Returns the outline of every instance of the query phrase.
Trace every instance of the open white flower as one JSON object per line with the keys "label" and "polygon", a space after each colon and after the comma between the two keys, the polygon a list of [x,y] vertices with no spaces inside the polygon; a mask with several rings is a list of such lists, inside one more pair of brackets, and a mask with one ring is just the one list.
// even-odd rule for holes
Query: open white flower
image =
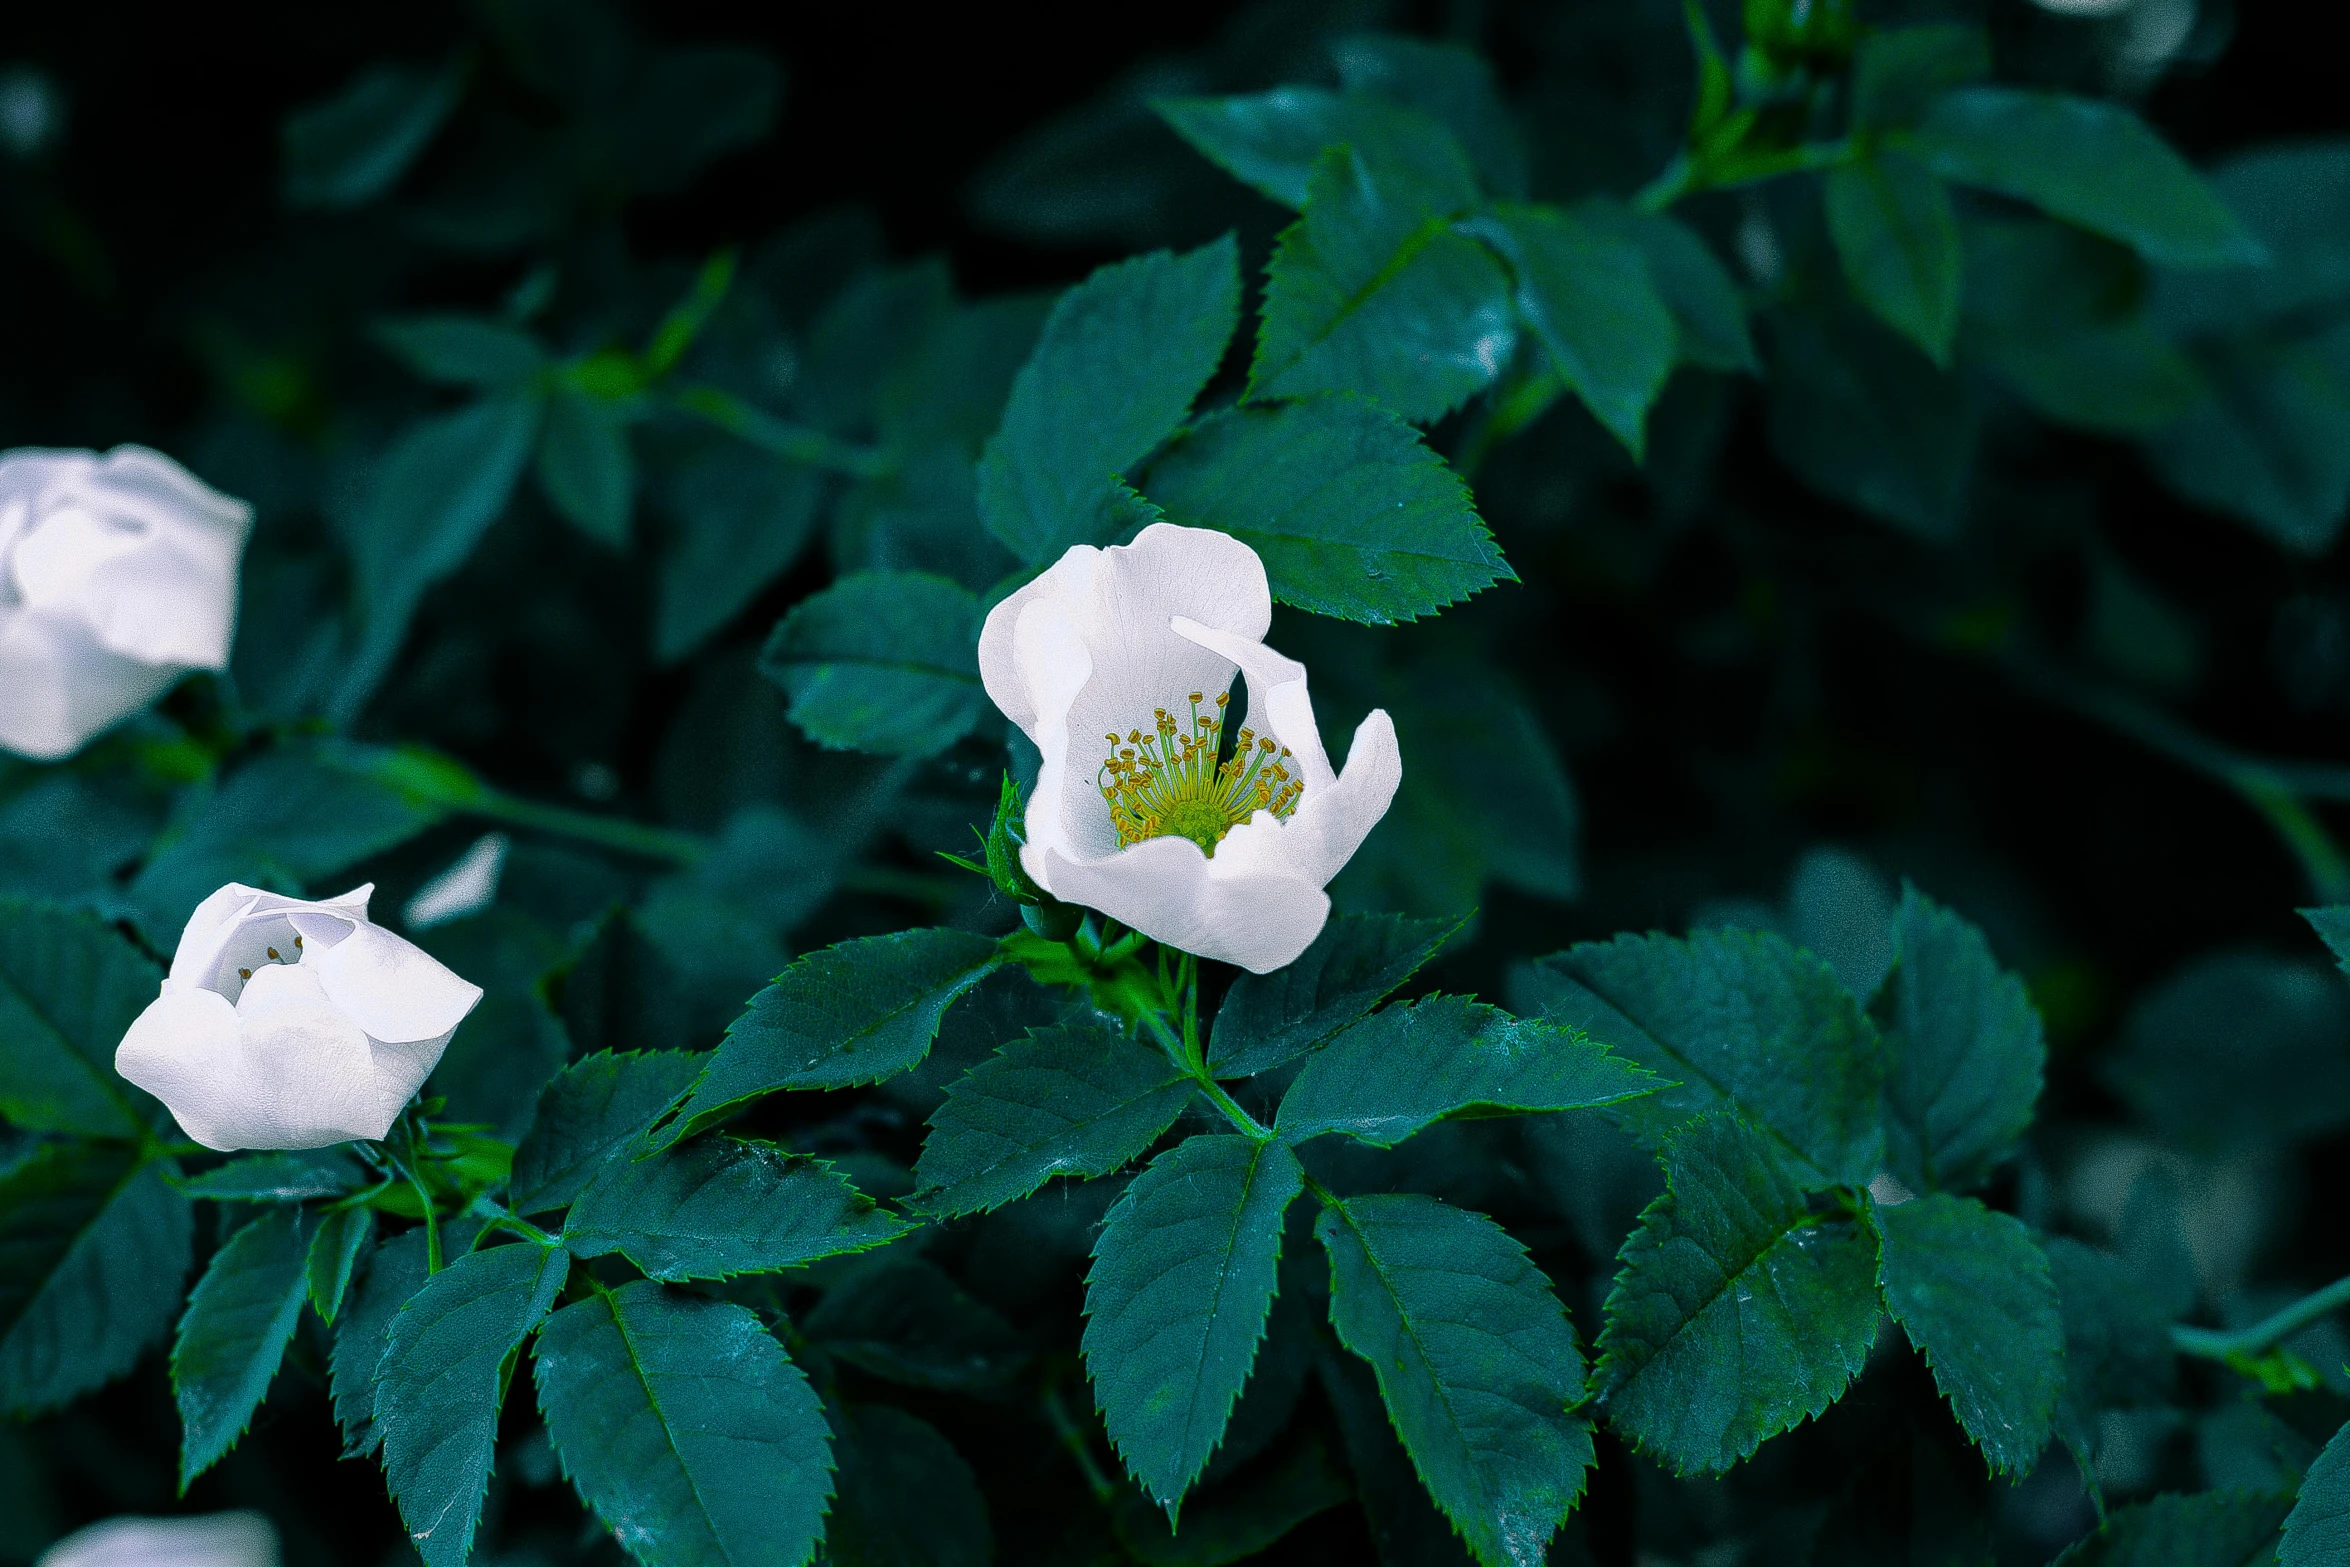
{"label": "open white flower", "polygon": [[0,455],[0,748],[46,761],[68,755],[97,733],[147,704],[191,669],[226,667],[235,617],[238,566],[251,525],[251,507],[208,488],[168,456],[127,444],[108,453],[20,448]]}
{"label": "open white flower", "polygon": [[366,913],[372,886],[314,903],[230,883],[205,900],[190,917],[159,995],[133,1024],[116,1052],[116,1068],[125,1078],[163,1100],[188,1136],[215,1150],[305,1148],[383,1136],[438,1062],[456,1028],[483,993],[408,941],[370,922]]}
{"label": "open white flower", "polygon": [[[1267,574],[1254,550],[1221,532],[1156,523],[1119,548],[1077,547],[989,613],[978,649],[988,695],[1039,747],[1044,761],[1026,812],[1022,865],[1054,897],[1095,908],[1165,944],[1262,973],[1290,964],[1319,933],[1330,910],[1324,888],[1385,813],[1401,778],[1400,752],[1389,715],[1374,709],[1357,728],[1343,773],[1333,773],[1315,725],[1304,666],[1262,644],[1272,616]],[[1229,688],[1236,670],[1246,677],[1249,713],[1233,744],[1226,744]]]}

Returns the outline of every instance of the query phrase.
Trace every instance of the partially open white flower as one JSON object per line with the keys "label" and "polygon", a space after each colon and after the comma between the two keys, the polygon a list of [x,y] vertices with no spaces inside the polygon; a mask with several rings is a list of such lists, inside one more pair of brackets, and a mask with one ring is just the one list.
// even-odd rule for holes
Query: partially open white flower
{"label": "partially open white flower", "polygon": [[[1253,549],[1220,532],[1156,523],[1119,548],[1077,547],[989,613],[978,654],[988,695],[1042,750],[1042,770],[1026,812],[1026,872],[1055,897],[1097,909],[1165,944],[1262,973],[1290,964],[1319,933],[1330,910],[1324,889],[1386,812],[1401,778],[1400,752],[1389,715],[1376,709],[1357,728],[1343,774],[1333,772],[1318,736],[1303,665],[1264,646],[1272,605],[1265,569]],[[1236,670],[1247,678],[1248,720],[1228,743],[1228,694]]]}
{"label": "partially open white flower", "polygon": [[439,1060],[456,1028],[483,993],[408,941],[368,921],[370,886],[315,903],[230,883],[205,900],[189,919],[159,997],[135,1021],[116,1052],[120,1075],[164,1101],[188,1136],[213,1149],[295,1149],[384,1136]]}
{"label": "partially open white flower", "polygon": [[97,733],[149,703],[189,670],[226,667],[235,617],[238,565],[251,527],[251,507],[208,488],[168,456],[127,444],[106,454],[25,448],[0,454],[0,748],[43,760],[67,756]]}

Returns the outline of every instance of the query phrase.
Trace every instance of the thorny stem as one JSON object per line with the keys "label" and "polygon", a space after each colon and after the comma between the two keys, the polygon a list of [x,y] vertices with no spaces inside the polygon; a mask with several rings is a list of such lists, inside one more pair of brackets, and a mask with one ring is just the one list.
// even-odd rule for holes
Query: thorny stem
{"label": "thorny stem", "polygon": [[2172,1327],[2172,1345],[2181,1354],[2224,1361],[2235,1355],[2259,1355],[2331,1313],[2350,1304],[2350,1277],[2345,1277],[2308,1295],[2255,1324],[2235,1330],[2214,1330],[2182,1325]]}

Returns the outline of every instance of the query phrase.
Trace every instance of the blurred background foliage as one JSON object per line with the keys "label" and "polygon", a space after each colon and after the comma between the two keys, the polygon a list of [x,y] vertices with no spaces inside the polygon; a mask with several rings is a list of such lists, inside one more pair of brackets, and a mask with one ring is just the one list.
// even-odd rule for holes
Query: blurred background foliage
{"label": "blurred background foliage", "polygon": [[[593,1047],[703,1047],[789,955],[871,930],[985,918],[986,885],[938,862],[993,811],[1002,731],[976,708],[916,714],[885,756],[831,750],[777,618],[844,572],[921,569],[983,594],[1016,564],[975,522],[972,468],[1055,290],[1118,255],[1235,233],[1253,279],[1290,216],[1188,148],[1149,102],[1305,82],[1380,90],[1396,34],[1457,44],[1466,99],[1442,105],[1493,190],[1556,201],[1642,190],[1681,148],[1699,83],[1682,9],[1666,0],[905,11],[481,0],[476,5],[31,8],[11,18],[0,67],[0,446],[154,444],[259,509],[235,664],[57,771],[0,765],[0,888],[87,901],[167,948],[194,897],[257,858],[291,886],[373,879],[423,942],[491,991],[435,1080],[457,1114],[516,1132],[548,1070]],[[1979,23],[1999,78],[2132,104],[2199,166],[2270,257],[2258,271],[2194,271],[1978,192],[1948,198],[1961,280],[1939,292],[1866,282],[1821,179],[1787,177],[1678,204],[1752,303],[1751,337],[1688,350],[1653,411],[1641,462],[1571,398],[1502,408],[1491,391],[1433,425],[1522,581],[1401,629],[1277,617],[1273,642],[1312,661],[1326,728],[1390,707],[1408,764],[1395,812],[1334,890],[1342,907],[1481,914],[1431,977],[1496,998],[1524,959],[1618,930],[1728,924],[1785,930],[1865,992],[1889,961],[1887,924],[1905,876],[1973,919],[2033,989],[2053,1047],[2042,1118],[2002,1197],[2033,1223],[2115,1247],[2166,1310],[2241,1322],[2350,1267],[2334,1206],[2350,1171],[2350,997],[2294,908],[2350,895],[2332,828],[2349,784],[2350,581],[2329,549],[2350,497],[2350,151],[2323,8],[2214,0],[1886,3],[1862,21]],[[1596,1488],[1559,1550],[1624,1561],[1772,1561],[1774,1532],[1839,1506],[1883,1406],[1933,1399],[1896,1370],[1724,1481],[1674,1482],[1604,1438]],[[1545,1120],[1502,1134],[1440,1127],[1389,1159],[1394,1179],[1498,1212],[1533,1246],[1586,1326],[1655,1170],[1622,1140]],[[2297,1342],[2307,1386],[2262,1403],[2210,1366],[2097,1417],[2095,1469],[2108,1495],[2282,1481],[2340,1419],[2350,1341],[2322,1323]],[[98,1515],[171,1506],[177,1423],[154,1356],[136,1376],[63,1413],[0,1429],[0,1561]],[[333,1460],[318,1345],[301,1339],[255,1431],[190,1499],[268,1510],[297,1562],[397,1560],[404,1547],[373,1466]],[[1051,1424],[1086,1402],[1073,1380],[1032,1407],[910,1396],[981,1473],[999,1560],[1095,1560],[1142,1548],[1097,1505]],[[1079,1265],[1106,1191],[1015,1206],[934,1251],[999,1356],[1069,1356]],[[616,1561],[514,1409],[484,1558]],[[844,1157],[883,1193],[937,1091],[931,1075],[872,1096],[801,1096],[766,1129]],[[2037,1475],[1993,1498],[1999,1560],[2040,1562],[2095,1517],[2056,1449]],[[1820,1560],[1903,1560],[1883,1539],[1932,1536],[1930,1484],[1909,1505],[1837,1512]],[[410,898],[471,847],[499,865],[495,905],[441,924]],[[1360,1561],[1371,1526],[1347,1507],[1302,1524],[1265,1559]],[[1475,57],[1508,107],[1478,129]]]}

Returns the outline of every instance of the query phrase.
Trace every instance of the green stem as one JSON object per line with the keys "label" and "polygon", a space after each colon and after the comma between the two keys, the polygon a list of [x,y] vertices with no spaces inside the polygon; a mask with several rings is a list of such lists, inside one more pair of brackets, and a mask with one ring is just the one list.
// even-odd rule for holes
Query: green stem
{"label": "green stem", "polygon": [[469,1207],[468,1212],[485,1220],[485,1231],[503,1228],[523,1238],[551,1248],[558,1243],[558,1237],[530,1223],[490,1198],[478,1196]]}
{"label": "green stem", "polygon": [[895,471],[895,462],[881,449],[848,443],[820,430],[781,419],[730,393],[704,384],[679,387],[672,395],[673,404],[790,463],[826,469],[861,478],[887,477]]}
{"label": "green stem", "polygon": [[1142,1020],[1155,1031],[1173,1063],[1189,1075],[1237,1132],[1259,1143],[1270,1142],[1276,1134],[1257,1120],[1218,1083],[1201,1059],[1196,1036],[1196,960],[1186,955],[1190,968],[1184,1037],[1179,1037],[1162,1014],[1145,1013]]}
{"label": "green stem", "polygon": [[2176,1325],[2172,1330],[2173,1347],[2181,1354],[2223,1361],[2235,1355],[2255,1355],[2265,1352],[2329,1314],[2350,1305],[2350,1277],[2345,1277],[2312,1293],[2255,1324],[2237,1330],[2216,1330]]}
{"label": "green stem", "polygon": [[1071,1416],[1060,1398],[1058,1386],[1049,1382],[1041,1392],[1040,1399],[1048,1419],[1066,1450],[1072,1455],[1097,1503],[1108,1507],[1116,1497],[1116,1487],[1095,1458],[1084,1431]]}
{"label": "green stem", "polygon": [[457,806],[462,811],[524,828],[686,866],[697,864],[710,852],[710,842],[701,835],[532,801],[489,789]]}
{"label": "green stem", "polygon": [[1772,152],[1729,159],[1718,165],[1702,166],[1685,150],[1677,154],[1657,176],[1632,198],[1632,205],[1640,211],[1659,214],[1687,196],[1704,191],[1733,189],[1797,173],[1817,171],[1850,162],[1857,148],[1849,137],[1830,142],[1810,142]]}

